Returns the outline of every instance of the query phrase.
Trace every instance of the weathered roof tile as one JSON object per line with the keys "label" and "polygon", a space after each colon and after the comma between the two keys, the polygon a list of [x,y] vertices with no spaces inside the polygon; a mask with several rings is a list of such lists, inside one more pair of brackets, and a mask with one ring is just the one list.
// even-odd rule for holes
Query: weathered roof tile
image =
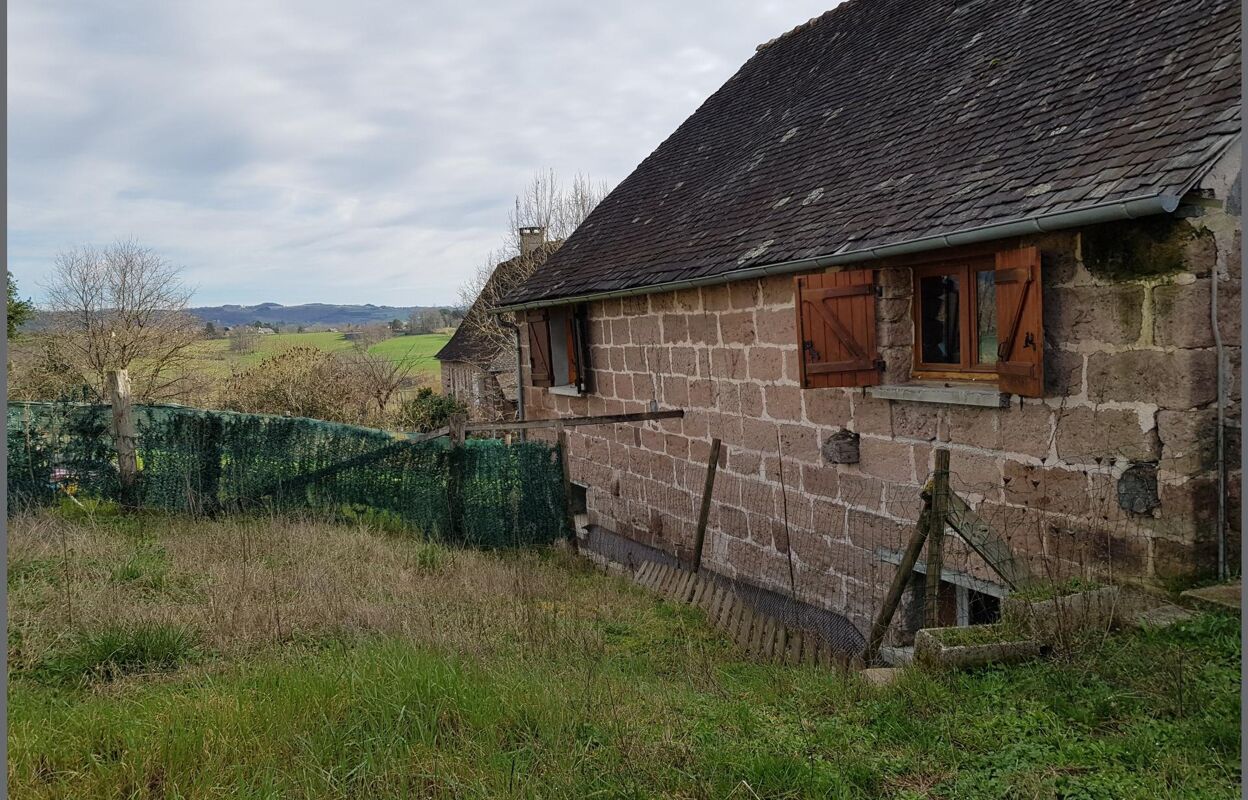
{"label": "weathered roof tile", "polygon": [[507,298],[510,303],[557,298],[721,274],[745,267],[886,244],[1126,198],[1184,191],[1239,131],[1239,4],[1226,0],[851,0],[765,45],[603,201],[557,254]]}

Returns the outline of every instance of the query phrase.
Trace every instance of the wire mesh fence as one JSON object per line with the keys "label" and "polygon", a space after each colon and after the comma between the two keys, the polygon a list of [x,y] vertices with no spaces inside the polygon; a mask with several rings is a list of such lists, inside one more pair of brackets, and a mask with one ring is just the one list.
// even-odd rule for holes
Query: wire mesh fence
{"label": "wire mesh fence", "polygon": [[[473,546],[514,547],[549,543],[566,535],[567,523],[558,452],[540,441],[508,444],[495,440],[470,440],[454,448],[445,439],[417,442],[385,431],[300,418],[218,412],[171,406],[136,406],[134,412],[138,434],[139,479],[134,500],[139,507],[197,514],[213,514],[243,511],[314,511],[371,520],[413,530],[431,538]],[[61,403],[9,403],[7,416],[9,512],[71,496],[118,501],[120,490],[108,406]]]}
{"label": "wire mesh fence", "polygon": [[[769,438],[755,437],[747,447],[723,442],[711,495],[702,556],[702,567],[758,611],[813,634],[844,653],[861,653],[930,500],[932,472],[939,440],[896,442],[879,438],[866,443],[870,463],[825,464],[818,430],[771,425]],[[1001,619],[1007,596],[1042,598],[1068,591],[1157,580],[1158,557],[1192,520],[1181,506],[1166,517],[1158,513],[1158,465],[1122,451],[1120,430],[1062,439],[1062,459],[1023,458],[986,448],[952,447],[948,481],[953,505],[942,531],[939,578],[929,601],[927,547],[901,581],[904,588],[898,610],[888,620],[885,645],[909,646],[920,627],[985,624]],[[573,445],[578,475],[593,487],[590,498],[592,529],[587,545],[614,561],[638,565],[648,560],[691,566],[711,446],[673,434],[661,422],[589,432]],[[991,561],[1008,552],[1011,569],[1025,576],[1026,588]],[[1064,432],[1048,429],[1051,450]],[[1191,560],[1185,550],[1175,560]]]}

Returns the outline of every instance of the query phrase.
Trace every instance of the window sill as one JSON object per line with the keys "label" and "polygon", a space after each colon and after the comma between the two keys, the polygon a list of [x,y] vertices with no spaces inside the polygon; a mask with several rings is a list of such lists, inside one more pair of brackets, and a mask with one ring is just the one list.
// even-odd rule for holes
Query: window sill
{"label": "window sill", "polygon": [[917,381],[904,384],[870,386],[866,388],[867,395],[877,398],[902,401],[997,408],[1007,407],[1009,395],[1001,393],[997,387],[955,382]]}
{"label": "window sill", "polygon": [[549,387],[548,392],[553,395],[572,397],[585,397],[587,393],[579,391],[574,385],[561,385]]}

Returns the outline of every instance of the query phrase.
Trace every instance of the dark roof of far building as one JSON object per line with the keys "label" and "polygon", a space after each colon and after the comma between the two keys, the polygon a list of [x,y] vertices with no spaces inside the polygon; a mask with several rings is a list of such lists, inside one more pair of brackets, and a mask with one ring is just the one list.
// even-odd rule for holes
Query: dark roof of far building
{"label": "dark roof of far building", "polygon": [[730,276],[740,270],[886,246],[1118,203],[1181,196],[1234,141],[1240,126],[1240,7],[1231,0],[852,0],[765,45],[603,201],[551,259],[505,299],[515,305]]}
{"label": "dark roof of far building", "polygon": [[482,333],[479,326],[472,324],[473,320],[490,312],[489,306],[547,260],[560,246],[560,242],[546,242],[528,254],[516,256],[496,265],[485,286],[469,308],[460,324],[447,342],[434,356],[435,360],[468,362],[488,371],[503,371],[509,368],[514,369],[515,354],[512,348],[500,348],[497,342]]}

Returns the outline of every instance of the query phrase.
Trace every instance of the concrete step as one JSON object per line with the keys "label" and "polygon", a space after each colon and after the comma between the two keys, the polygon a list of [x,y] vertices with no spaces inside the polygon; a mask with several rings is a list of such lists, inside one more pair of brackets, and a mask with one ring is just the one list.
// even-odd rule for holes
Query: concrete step
{"label": "concrete step", "polygon": [[1163,628],[1191,618],[1195,615],[1189,610],[1173,604],[1165,604],[1138,613],[1130,622],[1135,626],[1142,627]]}
{"label": "concrete step", "polygon": [[1211,610],[1228,611],[1237,614],[1241,613],[1242,581],[1237,580],[1233,582],[1184,591],[1180,596],[1188,605]]}

